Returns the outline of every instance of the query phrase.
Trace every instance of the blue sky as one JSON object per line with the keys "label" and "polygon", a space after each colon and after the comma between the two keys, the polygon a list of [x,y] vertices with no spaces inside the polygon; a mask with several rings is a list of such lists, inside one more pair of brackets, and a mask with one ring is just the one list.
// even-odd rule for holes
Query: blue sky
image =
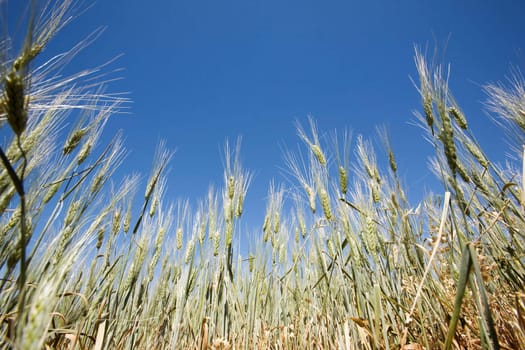
{"label": "blue sky", "polygon": [[193,199],[204,196],[210,184],[222,185],[222,151],[225,140],[243,136],[242,155],[243,163],[255,176],[248,194],[246,212],[248,216],[262,222],[265,195],[271,178],[282,181],[283,149],[295,149],[299,143],[294,126],[296,119],[306,124],[306,117],[312,114],[322,132],[348,128],[356,135],[373,136],[375,126],[385,125],[389,128],[400,171],[415,199],[433,182],[427,170],[427,157],[433,152],[414,123],[413,111],[420,108],[420,99],[410,77],[418,81],[413,58],[415,45],[427,47],[431,53],[436,45],[444,51],[444,61],[451,63],[451,87],[479,140],[492,156],[503,158],[506,146],[482,109],[485,97],[481,89],[482,84],[503,80],[512,65],[523,68],[525,36],[523,21],[525,5],[524,1],[424,1],[304,1],[99,0],[60,33],[44,54],[49,55],[66,50],[100,26],[107,27],[102,36],[71,63],[69,70],[74,71],[98,65],[118,55],[124,54],[112,67],[121,67],[123,79],[110,86],[110,91],[125,91],[133,101],[129,114],[114,116],[104,134],[109,137],[119,129],[123,130],[130,153],[122,169],[125,174],[136,170],[147,176],[155,148],[160,139],[166,139],[169,148],[178,150],[171,164],[168,195],[172,198],[187,197]]}

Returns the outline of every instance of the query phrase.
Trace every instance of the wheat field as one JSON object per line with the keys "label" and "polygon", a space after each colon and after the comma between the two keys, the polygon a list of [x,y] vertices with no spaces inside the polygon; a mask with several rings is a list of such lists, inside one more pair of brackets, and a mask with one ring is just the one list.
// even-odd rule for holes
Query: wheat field
{"label": "wheat field", "polygon": [[[251,237],[249,252],[240,248],[241,218],[253,173],[241,166],[240,144],[226,145],[223,187],[213,189],[192,208],[187,200],[172,202],[164,196],[168,180],[165,171],[174,154],[160,142],[145,182],[137,174],[115,182],[114,175],[126,153],[120,133],[105,145],[100,138],[107,120],[124,109],[129,101],[120,95],[107,93],[104,66],[68,76],[60,76],[61,67],[90,42],[90,37],[65,54],[51,55],[43,50],[55,34],[71,20],[72,0],[62,0],[31,15],[24,42],[16,43],[2,37],[0,121],[5,140],[0,149],[0,345],[6,349],[423,349],[516,349],[525,347],[525,193],[523,151],[525,140],[525,81],[518,75],[506,84],[484,86],[488,107],[512,142],[518,162],[494,163],[486,155],[449,87],[445,66],[432,64],[419,49],[415,55],[421,106],[417,116],[423,133],[435,151],[429,166],[441,183],[441,192],[427,194],[421,203],[409,202],[386,129],[369,138],[344,132],[322,133],[313,118],[308,125],[297,125],[297,135],[303,146],[302,152],[286,152],[285,159],[292,183],[270,183],[265,212],[260,213],[260,230],[241,233]],[[5,55],[21,47],[13,56]]]}

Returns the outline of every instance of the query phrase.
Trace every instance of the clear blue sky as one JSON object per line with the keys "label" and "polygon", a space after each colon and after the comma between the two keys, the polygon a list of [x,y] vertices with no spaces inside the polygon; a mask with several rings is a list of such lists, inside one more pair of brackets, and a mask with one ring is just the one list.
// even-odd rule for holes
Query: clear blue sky
{"label": "clear blue sky", "polygon": [[261,222],[263,213],[248,213],[262,208],[270,179],[281,180],[282,148],[295,148],[299,142],[294,129],[294,120],[306,121],[308,114],[313,115],[322,131],[349,128],[356,134],[372,135],[377,124],[389,127],[400,170],[412,194],[422,193],[432,177],[427,171],[427,158],[432,151],[418,128],[410,124],[415,120],[412,112],[420,107],[420,98],[409,77],[417,79],[413,58],[415,45],[445,48],[445,61],[451,63],[451,87],[481,143],[494,156],[502,156],[507,148],[499,136],[494,138],[493,125],[482,110],[483,94],[480,85],[504,79],[512,64],[522,68],[525,64],[524,1],[469,0],[457,1],[299,1],[103,0],[99,0],[57,36],[45,54],[50,55],[65,50],[100,26],[107,27],[103,35],[70,65],[71,72],[98,65],[120,54],[125,54],[112,67],[123,67],[122,80],[112,85],[110,91],[127,91],[132,101],[131,114],[113,117],[106,130],[107,137],[122,128],[130,151],[123,172],[139,171],[147,176],[157,141],[165,138],[169,147],[177,151],[172,163],[168,185],[170,197],[204,197],[210,183],[222,185],[222,148],[227,137],[232,141],[240,134],[243,138],[242,157],[245,167],[255,174],[247,199],[247,215]]}

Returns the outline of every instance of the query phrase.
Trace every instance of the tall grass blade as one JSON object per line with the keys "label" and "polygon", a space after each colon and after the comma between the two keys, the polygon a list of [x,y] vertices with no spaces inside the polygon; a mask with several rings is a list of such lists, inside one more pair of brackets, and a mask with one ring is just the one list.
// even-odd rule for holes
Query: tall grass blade
{"label": "tall grass blade", "polygon": [[471,251],[468,244],[464,248],[462,252],[462,258],[461,262],[459,278],[456,289],[457,289],[456,294],[453,313],[449,325],[446,338],[444,349],[447,350],[451,349],[452,344],[456,333],[457,324],[460,317],[462,303],[465,293],[472,265],[472,260]]}
{"label": "tall grass blade", "polygon": [[478,290],[481,303],[481,310],[479,310],[481,314],[481,319],[486,340],[489,349],[496,350],[500,349],[497,333],[495,329],[494,322],[490,311],[490,307],[485,289],[483,283],[483,279],[476,251],[472,244],[468,244],[469,254],[471,259],[474,272],[476,279],[477,290]]}

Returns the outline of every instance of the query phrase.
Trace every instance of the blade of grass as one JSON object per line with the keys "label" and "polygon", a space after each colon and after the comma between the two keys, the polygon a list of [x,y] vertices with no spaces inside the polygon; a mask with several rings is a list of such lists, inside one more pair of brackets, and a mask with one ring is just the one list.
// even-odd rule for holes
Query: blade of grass
{"label": "blade of grass", "polygon": [[462,253],[462,258],[460,270],[459,280],[457,286],[457,291],[455,301],[453,314],[450,322],[448,330],[445,344],[444,349],[447,350],[451,348],[460,314],[462,301],[465,294],[466,287],[468,280],[469,275],[472,264],[472,259],[469,247],[469,245],[466,245]]}
{"label": "blade of grass", "polygon": [[439,246],[442,237],[450,202],[451,193],[447,191],[443,202],[443,207],[438,235],[435,242],[432,253],[429,259],[428,263],[421,281],[418,287],[416,295],[414,301],[410,310],[406,317],[405,325],[401,342],[402,347],[406,345],[406,341],[408,333],[408,327],[412,320],[412,316],[415,310],[418,301],[421,296],[423,286],[430,270],[433,261],[437,253]]}
{"label": "blade of grass", "polygon": [[485,289],[483,286],[483,280],[475,248],[469,243],[468,247],[477,283],[481,305],[482,310],[480,310],[481,314],[481,319],[484,330],[485,335],[489,348],[497,350],[500,348],[498,340],[497,333],[494,326],[494,322],[491,314],[489,305],[488,300]]}

